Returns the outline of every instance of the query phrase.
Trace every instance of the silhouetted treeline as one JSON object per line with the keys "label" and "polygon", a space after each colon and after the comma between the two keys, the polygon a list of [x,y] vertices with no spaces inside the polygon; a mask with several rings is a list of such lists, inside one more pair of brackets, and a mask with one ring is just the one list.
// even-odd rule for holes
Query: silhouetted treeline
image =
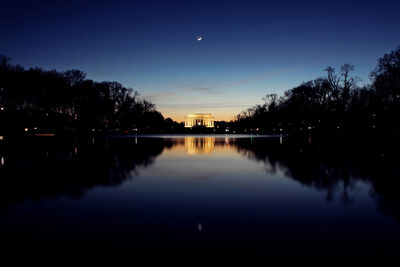
{"label": "silhouetted treeline", "polygon": [[26,69],[19,65],[10,65],[10,58],[0,55],[0,132],[7,132],[74,132],[135,133],[156,133],[162,130],[167,131],[179,126],[170,119],[164,120],[162,114],[156,110],[155,105],[148,101],[139,98],[139,93],[131,88],[127,88],[116,82],[96,82],[92,80],[86,79],[86,74],[79,70],[72,70],[61,72],[54,70],[48,71],[38,68]]}
{"label": "silhouetted treeline", "polygon": [[275,94],[266,95],[263,99],[265,104],[254,106],[236,116],[233,127],[237,132],[260,132],[281,134],[290,133],[332,132],[360,130],[365,131],[375,131],[398,132],[400,127],[400,47],[379,59],[377,66],[370,76],[372,84],[360,87],[358,83],[360,79],[351,75],[354,65],[344,64],[338,74],[333,67],[325,68],[326,76],[311,81],[305,82],[298,86],[285,92],[283,96],[279,97]]}

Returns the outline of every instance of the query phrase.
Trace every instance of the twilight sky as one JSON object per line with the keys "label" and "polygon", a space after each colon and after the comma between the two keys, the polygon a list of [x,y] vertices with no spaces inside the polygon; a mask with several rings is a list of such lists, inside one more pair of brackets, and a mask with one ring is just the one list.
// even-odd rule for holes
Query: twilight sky
{"label": "twilight sky", "polygon": [[[343,63],[355,64],[354,75],[358,75],[365,84],[369,83],[368,75],[375,66],[378,58],[400,45],[400,1],[307,1],[191,1],[82,1],[36,1],[2,0],[0,7],[0,53],[11,57],[14,64],[20,64],[26,67],[39,67],[59,70],[80,69],[87,73],[87,77],[99,81],[117,81],[136,90],[145,98],[155,103],[164,116],[180,121],[189,113],[212,113],[216,120],[230,120],[241,111],[255,104],[262,103],[262,96],[271,93],[281,94],[304,81],[324,75],[323,69],[330,65],[338,70]],[[203,36],[199,42],[197,36]]]}

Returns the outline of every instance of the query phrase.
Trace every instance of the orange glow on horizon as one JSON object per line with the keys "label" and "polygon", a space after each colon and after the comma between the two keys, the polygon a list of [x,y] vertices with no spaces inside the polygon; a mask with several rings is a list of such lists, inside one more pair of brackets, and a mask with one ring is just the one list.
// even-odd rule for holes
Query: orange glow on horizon
{"label": "orange glow on horizon", "polygon": [[211,111],[207,109],[202,112],[201,111],[197,112],[187,111],[163,111],[162,109],[158,109],[162,114],[165,118],[170,118],[175,121],[179,122],[185,122],[185,116],[189,114],[202,113],[211,113],[214,117],[214,121],[230,121],[234,119],[237,114],[240,114],[241,110],[236,113],[232,112],[222,111],[214,110],[216,111]]}

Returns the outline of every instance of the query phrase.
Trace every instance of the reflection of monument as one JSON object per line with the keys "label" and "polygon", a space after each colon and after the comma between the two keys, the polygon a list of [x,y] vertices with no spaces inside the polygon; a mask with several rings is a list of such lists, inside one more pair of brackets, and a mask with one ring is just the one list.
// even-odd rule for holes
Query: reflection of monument
{"label": "reflection of monument", "polygon": [[185,137],[185,149],[187,150],[188,154],[208,154],[212,152],[214,148],[215,138],[213,137],[204,137],[200,138],[190,137]]}
{"label": "reflection of monument", "polygon": [[214,126],[214,117],[210,114],[190,114],[185,117],[185,127],[204,127],[213,128]]}

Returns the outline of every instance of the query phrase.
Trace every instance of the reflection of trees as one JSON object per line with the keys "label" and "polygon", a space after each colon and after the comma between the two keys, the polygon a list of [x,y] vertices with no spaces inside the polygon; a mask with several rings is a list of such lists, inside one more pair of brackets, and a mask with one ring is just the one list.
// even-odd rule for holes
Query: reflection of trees
{"label": "reflection of trees", "polygon": [[357,181],[363,181],[371,184],[371,195],[375,199],[380,210],[400,218],[400,197],[398,190],[400,183],[400,171],[398,151],[400,147],[400,143],[390,138],[383,138],[379,140],[368,138],[354,139],[356,138],[333,140],[317,140],[302,142],[293,138],[287,138],[281,145],[278,139],[255,139],[251,142],[246,139],[238,139],[236,143],[238,151],[250,158],[264,162],[268,172],[284,171],[287,176],[298,181],[303,184],[317,189],[326,191],[327,201],[338,197],[342,202],[347,203],[352,201],[352,192],[357,189]]}
{"label": "reflection of trees", "polygon": [[108,139],[102,138],[79,140],[64,138],[60,139],[52,138],[33,138],[28,140],[24,138],[6,138],[0,142],[0,155],[4,162],[0,168],[1,185],[0,190],[0,205],[2,206],[27,200],[40,200],[45,198],[62,196],[81,197],[87,190],[96,186],[109,186],[118,185],[138,174],[138,167],[151,165],[164,148],[164,142],[159,139],[145,140],[147,139],[117,138]]}
{"label": "reflection of trees", "polygon": [[[186,146],[194,143],[186,138],[171,139],[145,138],[90,138],[77,140],[72,138],[13,138],[7,137],[0,141],[0,207],[29,200],[38,200],[61,196],[82,197],[88,189],[98,186],[115,186],[137,175],[141,167],[145,167],[153,163],[155,158],[160,155],[164,148],[171,149],[178,146]],[[317,140],[308,140],[300,141],[294,138],[284,138],[282,144],[278,138],[240,138],[236,139],[224,138],[202,139],[196,137],[195,143],[201,147],[209,147],[208,142],[212,142],[212,147],[236,148],[241,154],[258,161],[263,161],[268,172],[274,173],[282,171],[289,177],[307,186],[325,191],[327,200],[339,199],[344,203],[351,202],[359,181],[371,184],[371,195],[381,211],[400,218],[400,196],[397,191],[400,186],[400,169],[398,152],[400,147],[400,141],[395,142],[390,138],[382,138],[382,140],[363,139]]]}

